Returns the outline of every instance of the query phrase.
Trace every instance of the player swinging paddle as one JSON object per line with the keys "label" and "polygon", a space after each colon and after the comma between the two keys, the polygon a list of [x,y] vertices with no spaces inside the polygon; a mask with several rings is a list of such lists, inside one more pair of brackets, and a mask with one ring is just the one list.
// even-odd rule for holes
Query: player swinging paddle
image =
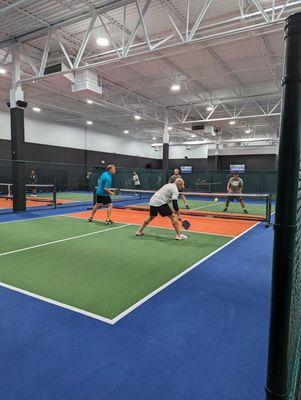
{"label": "player swinging paddle", "polygon": [[[174,183],[169,183],[165,185],[154,194],[151,198],[149,203],[150,207],[150,214],[149,218],[145,220],[141,227],[137,230],[136,235],[141,237],[144,233],[144,228],[159,214],[163,217],[168,217],[171,221],[171,222],[176,232],[175,240],[180,240],[187,239],[187,236],[181,233],[180,223],[181,219],[178,203],[179,190],[183,190],[185,186],[183,179],[177,178]],[[173,206],[174,212],[173,212],[168,203],[172,202]]]}

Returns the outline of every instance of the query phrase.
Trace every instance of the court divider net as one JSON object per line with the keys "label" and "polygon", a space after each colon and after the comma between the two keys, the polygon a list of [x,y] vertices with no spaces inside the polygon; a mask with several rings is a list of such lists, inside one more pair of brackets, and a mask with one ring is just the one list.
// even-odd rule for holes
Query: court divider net
{"label": "court divider net", "polygon": [[[26,201],[28,206],[31,203],[44,203],[47,205],[56,206],[57,204],[55,186],[52,184],[26,184]],[[0,183],[0,201],[5,202],[9,204],[12,203],[13,197],[13,184],[9,183]]]}

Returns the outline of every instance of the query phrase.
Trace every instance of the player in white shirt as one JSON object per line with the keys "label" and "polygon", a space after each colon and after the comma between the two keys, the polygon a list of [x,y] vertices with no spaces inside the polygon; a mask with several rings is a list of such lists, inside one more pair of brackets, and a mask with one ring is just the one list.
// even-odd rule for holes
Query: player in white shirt
{"label": "player in white shirt", "polygon": [[[144,233],[144,228],[159,214],[163,217],[168,217],[171,221],[171,222],[176,232],[175,240],[180,240],[187,239],[187,237],[181,233],[180,223],[181,219],[178,203],[179,190],[183,190],[185,186],[183,179],[177,178],[174,183],[169,183],[165,185],[154,194],[151,198],[149,203],[150,207],[150,215],[148,219],[144,221],[141,227],[137,230],[136,235],[141,237]],[[173,205],[174,213],[169,205],[171,201]]]}
{"label": "player in white shirt", "polygon": [[139,190],[141,188],[140,183],[140,179],[137,173],[135,172],[133,173],[133,177],[132,179],[136,190],[137,189]]}

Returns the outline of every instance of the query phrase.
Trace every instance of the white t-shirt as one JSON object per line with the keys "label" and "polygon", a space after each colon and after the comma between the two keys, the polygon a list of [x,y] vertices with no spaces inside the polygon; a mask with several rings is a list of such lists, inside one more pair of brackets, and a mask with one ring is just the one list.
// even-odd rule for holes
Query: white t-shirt
{"label": "white t-shirt", "polygon": [[134,185],[140,185],[140,180],[138,175],[136,173],[134,176],[133,174],[133,179]]}
{"label": "white t-shirt", "polygon": [[155,193],[151,198],[149,204],[151,206],[159,207],[162,205],[170,203],[172,200],[176,200],[178,199],[179,193],[178,189],[175,183],[169,183],[167,184],[166,184]]}

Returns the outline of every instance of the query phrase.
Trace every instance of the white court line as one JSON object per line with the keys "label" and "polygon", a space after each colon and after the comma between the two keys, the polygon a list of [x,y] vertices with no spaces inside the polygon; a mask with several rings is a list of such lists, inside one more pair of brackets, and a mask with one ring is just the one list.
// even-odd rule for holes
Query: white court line
{"label": "white court line", "polygon": [[202,209],[215,206],[219,203],[215,203],[213,204],[212,204],[200,207],[195,207],[190,210],[194,211],[192,210]]}
{"label": "white court line", "polygon": [[[42,219],[51,218],[64,216],[66,214],[54,214],[56,215],[52,215],[37,217],[28,218],[17,220],[7,221],[1,222],[0,220],[0,228],[1,226],[1,225],[6,224],[21,222],[25,222],[30,221]],[[73,211],[69,212],[71,213],[75,212]],[[78,211],[81,212],[83,211]]]}
{"label": "white court line", "polygon": [[[198,266],[223,249],[241,237],[261,223],[259,222],[248,229],[238,236],[234,238],[227,243],[194,264],[190,267],[167,282],[163,285],[156,289],[121,313],[114,318],[113,319],[109,319],[93,313],[62,303],[39,295],[7,284],[0,281],[0,286],[7,288],[14,291],[49,303],[84,315],[98,320],[112,325],[116,323],[129,314],[141,305],[163,290]],[[104,232],[115,229],[125,227],[131,225],[122,225],[117,227],[106,229],[98,232]]]}
{"label": "white court line", "polygon": [[116,323],[129,314],[144,303],[163,290],[195,268],[207,260],[211,257],[225,248],[241,237],[261,223],[262,222],[258,222],[258,223],[248,229],[241,234],[231,240],[227,243],[197,262],[187,269],[170,280],[149,294],[143,298],[123,312],[121,313],[112,320],[112,324]]}
{"label": "white court line", "polygon": [[71,237],[53,241],[40,244],[24,248],[13,250],[8,252],[0,253],[0,257],[25,251],[46,246],[73,240],[102,233],[126,227],[132,225],[130,224],[125,224],[123,225],[114,227],[84,234]]}
{"label": "white court line", "polygon": [[[190,233],[188,232],[194,233],[208,235],[215,236],[219,236],[232,238],[235,236],[233,235],[227,235],[223,234],[206,232],[200,231],[195,231],[190,229],[187,231],[184,232]],[[170,228],[166,227],[154,226],[148,225],[147,228],[159,229],[174,230],[171,226]],[[87,218],[85,217],[70,215],[63,215],[64,217],[71,218],[79,219],[84,220]],[[134,223],[129,224],[135,226],[140,226],[140,224]],[[104,221],[102,220],[94,220],[94,222],[100,221]],[[122,223],[123,225],[123,222],[117,221],[115,222],[118,223]]]}
{"label": "white court line", "polygon": [[0,282],[0,286],[11,290],[20,293],[37,299],[54,305],[58,306],[62,308],[67,309],[80,314],[90,317],[109,324],[113,324],[112,320],[107,318],[78,308],[55,300],[51,299],[23,289],[18,288],[2,282]]}

